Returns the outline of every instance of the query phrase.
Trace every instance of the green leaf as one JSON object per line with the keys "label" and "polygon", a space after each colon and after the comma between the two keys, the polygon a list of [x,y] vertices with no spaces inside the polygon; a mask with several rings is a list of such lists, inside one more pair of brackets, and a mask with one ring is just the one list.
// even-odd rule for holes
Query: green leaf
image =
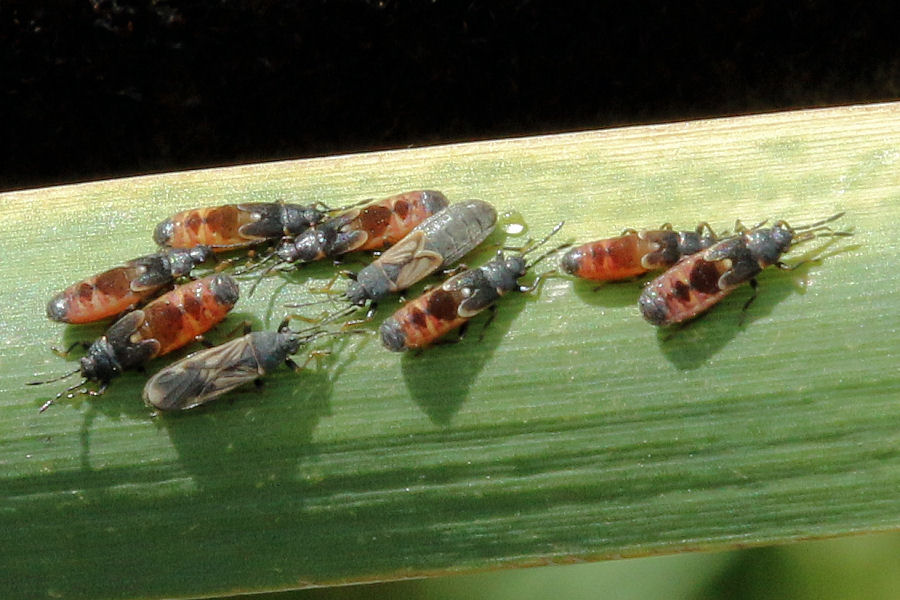
{"label": "green leaf", "polygon": [[[3,251],[0,374],[0,532],[0,588],[5,598],[99,598],[204,596],[690,550],[711,550],[900,527],[900,316],[896,227],[900,213],[900,104],[884,104],[477,143],[159,175],[3,194],[0,245]],[[717,230],[780,217],[797,226],[846,210],[837,226],[854,230],[854,238],[815,239],[788,257],[824,256],[791,272],[772,270],[761,275],[759,296],[739,322],[750,288],[738,290],[703,318],[674,334],[659,332],[642,320],[636,306],[640,282],[595,286],[561,277],[548,280],[539,297],[513,295],[501,301],[496,319],[478,340],[485,315],[476,319],[466,340],[412,357],[385,352],[373,336],[344,336],[328,346],[332,355],[299,376],[284,369],[268,378],[264,390],[247,389],[193,414],[154,416],[139,401],[145,376],[134,372],[117,379],[103,398],[75,398],[38,415],[37,408],[65,384],[25,388],[25,381],[49,378],[78,366],[52,355],[48,348],[99,336],[103,326],[63,328],[43,316],[50,295],[76,280],[151,250],[153,225],[177,210],[222,203],[279,199],[340,205],[417,188],[440,189],[453,201],[476,197],[521,215],[536,238],[565,218],[562,237],[586,241],[668,222],[685,229],[707,220]],[[293,274],[265,279],[253,298],[243,298],[213,339],[221,339],[244,317],[274,328],[292,303],[314,301],[335,272],[331,265],[315,265]],[[477,265],[496,251],[494,245],[467,260]],[[377,319],[387,316],[397,303],[385,302]]]}

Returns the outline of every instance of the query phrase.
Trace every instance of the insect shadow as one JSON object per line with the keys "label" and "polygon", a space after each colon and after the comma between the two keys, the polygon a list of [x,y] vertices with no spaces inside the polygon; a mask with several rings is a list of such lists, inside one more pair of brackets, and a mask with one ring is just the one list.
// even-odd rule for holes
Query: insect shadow
{"label": "insect shadow", "polygon": [[604,282],[589,281],[582,279],[568,278],[572,283],[572,289],[581,300],[590,305],[612,308],[619,308],[636,305],[643,286],[650,280],[650,275],[622,281]]}
{"label": "insect shadow", "polygon": [[[354,353],[349,338],[357,336],[342,336],[316,348],[329,351],[317,367],[315,360],[298,374],[282,367],[265,377],[261,386],[247,385],[203,406],[180,413],[168,413],[157,417],[157,426],[167,433],[178,455],[179,462],[203,489],[212,489],[220,485],[232,486],[235,480],[244,482],[247,489],[262,489],[296,482],[298,466],[314,453],[313,435],[321,419],[330,415],[333,385]],[[259,468],[236,471],[233,467],[237,455],[261,457],[253,462]],[[305,357],[300,353],[295,357],[301,364]]]}
{"label": "insect shadow", "polygon": [[754,322],[769,315],[778,304],[794,293],[805,294],[806,290],[799,283],[813,265],[812,262],[806,262],[791,272],[766,271],[758,276],[759,283],[758,296],[745,310],[743,306],[752,297],[753,291],[749,285],[743,286],[727,297],[717,306],[697,318],[680,325],[658,329],[657,336],[660,348],[665,357],[679,370],[692,370],[702,366],[736,337],[744,329],[752,326]]}
{"label": "insect shadow", "polygon": [[448,426],[469,395],[469,390],[474,380],[505,337],[517,315],[528,303],[539,299],[529,298],[527,294],[510,294],[497,304],[495,318],[485,327],[492,312],[486,311],[472,320],[463,338],[449,338],[450,343],[439,343],[420,352],[406,352],[401,359],[401,367],[406,384],[412,398],[435,425]]}
{"label": "insect shadow", "polygon": [[[119,385],[112,387],[100,397],[77,394],[59,403],[77,410],[83,402],[89,406],[83,414],[79,430],[80,446],[80,463],[84,471],[92,471],[91,459],[91,435],[94,422],[101,414],[109,420],[122,418],[152,421],[154,412],[141,401],[141,389],[147,379],[147,373],[137,372],[122,373]],[[255,316],[248,313],[231,313],[228,319],[206,334],[206,338],[218,343],[230,339],[235,336],[229,334],[235,323],[251,322],[258,329]],[[68,326],[63,335],[63,340],[67,346],[85,340],[93,340],[103,335],[106,329],[104,324]],[[145,371],[153,372],[168,364],[202,348],[199,344],[191,344],[162,358],[152,360],[146,367]],[[83,354],[73,352],[69,360],[77,361]]]}

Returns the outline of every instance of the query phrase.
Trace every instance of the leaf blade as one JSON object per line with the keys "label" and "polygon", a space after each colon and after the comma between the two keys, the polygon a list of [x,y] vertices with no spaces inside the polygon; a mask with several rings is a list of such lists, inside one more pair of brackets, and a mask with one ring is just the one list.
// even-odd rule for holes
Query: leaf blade
{"label": "leaf blade", "polygon": [[[900,201],[900,104],[887,104],[499,141],[154,176],[4,194],[0,244],[13,260],[3,274],[2,431],[0,454],[6,468],[0,528],[21,534],[2,543],[2,586],[10,597],[95,597],[208,595],[561,561],[752,545],[854,532],[894,529],[900,524],[900,433],[897,286],[895,219]],[[139,403],[142,376],[131,373],[115,383],[107,397],[35,414],[49,390],[22,390],[24,380],[68,367],[45,351],[47,344],[100,334],[103,328],[60,328],[42,319],[43,302],[69,280],[152,250],[151,226],[171,212],[192,206],[244,200],[296,199],[334,204],[419,187],[442,189],[453,201],[475,196],[524,215],[535,237],[566,217],[563,235],[588,240],[669,221],[687,229],[706,219],[719,231],[739,217],[750,224],[769,217],[805,223],[844,210],[857,233],[841,252],[791,273],[766,272],[744,328],[737,321],[747,291],[737,291],[706,317],[667,341],[641,320],[634,303],[639,284],[593,287],[563,279],[549,280],[539,298],[509,297],[479,344],[476,337],[414,357],[384,353],[375,340],[340,340],[326,370],[273,375],[262,393],[244,392],[199,414],[153,419]],[[281,304],[315,297],[301,286],[272,278],[237,310],[272,327],[282,318]],[[324,284],[332,270],[319,264],[288,281]]]}

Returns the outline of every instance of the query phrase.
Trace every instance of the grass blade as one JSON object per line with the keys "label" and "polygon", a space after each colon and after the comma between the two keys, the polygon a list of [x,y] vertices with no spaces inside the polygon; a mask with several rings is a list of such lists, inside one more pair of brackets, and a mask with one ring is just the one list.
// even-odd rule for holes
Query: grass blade
{"label": "grass blade", "polygon": [[[0,503],[0,586],[6,598],[101,598],[202,596],[554,562],[745,546],[900,527],[900,318],[896,224],[900,215],[900,103],[631,128],[179,173],[3,194],[0,244],[4,253],[0,366],[0,457],[3,463]],[[194,415],[154,417],[140,403],[141,374],[123,375],[103,398],[62,403],[40,416],[36,410],[57,388],[24,388],[25,381],[57,375],[74,365],[51,355],[47,347],[99,336],[103,327],[59,327],[42,316],[49,295],[79,278],[152,250],[152,225],[178,209],[229,202],[285,199],[336,205],[422,187],[442,190],[454,201],[477,196],[523,216],[535,238],[566,218],[563,236],[585,241],[669,221],[685,229],[707,220],[717,229],[778,217],[800,225],[844,210],[856,236],[829,245],[827,258],[790,272],[766,272],[743,327],[737,321],[750,289],[738,291],[697,323],[668,339],[642,321],[635,306],[639,283],[594,287],[562,278],[547,281],[540,298],[508,297],[481,343],[477,335],[416,357],[387,354],[374,338],[338,340],[321,370],[273,375],[260,393],[251,388]],[[266,278],[251,300],[243,299],[221,332],[246,317],[273,328],[287,311],[282,304],[318,298],[308,288],[326,284],[334,269],[317,264],[291,276]],[[475,265],[492,254],[489,248],[469,261]]]}

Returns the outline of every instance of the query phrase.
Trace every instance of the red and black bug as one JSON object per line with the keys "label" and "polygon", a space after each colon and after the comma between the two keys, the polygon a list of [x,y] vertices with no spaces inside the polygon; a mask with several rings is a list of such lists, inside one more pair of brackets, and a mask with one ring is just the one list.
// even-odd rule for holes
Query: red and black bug
{"label": "red and black bug", "polygon": [[56,321],[73,324],[90,323],[118,315],[153,296],[179,278],[188,276],[196,266],[211,259],[214,255],[206,245],[188,249],[172,249],[140,257],[70,286],[52,298],[48,304],[46,312],[49,318]]}
{"label": "red and black bug", "polygon": [[392,293],[402,291],[435,271],[443,265],[452,265],[478,245],[492,232],[497,220],[496,210],[488,203],[478,200],[471,200],[452,205],[421,223],[400,241],[383,253],[380,257],[357,273],[347,289],[346,296],[350,303],[359,306],[368,302],[375,303]]}
{"label": "red and black bug", "polygon": [[399,194],[365,206],[347,211],[305,231],[297,237],[284,239],[274,251],[256,265],[242,272],[248,272],[277,257],[276,262],[261,274],[249,291],[248,296],[252,294],[261,279],[279,265],[285,263],[307,263],[326,258],[334,259],[351,251],[381,250],[398,242],[425,220],[447,207],[447,199],[441,192],[425,190]]}
{"label": "red and black bug", "polygon": [[[351,306],[329,316],[327,320],[334,320],[350,314],[357,307],[369,305],[367,319],[373,315],[378,302],[390,294],[404,290],[434,272],[442,266],[452,265],[487,238],[494,229],[497,219],[496,210],[488,203],[478,200],[471,200],[453,204],[419,224],[406,236],[357,273],[346,273],[352,280],[341,297],[349,301]],[[309,306],[288,304],[291,307]]]}
{"label": "red and black bug", "polygon": [[81,358],[79,368],[58,378],[40,382],[30,382],[29,385],[37,385],[60,380],[80,372],[84,380],[60,393],[41,407],[41,411],[46,410],[55,400],[90,381],[100,382],[97,390],[82,389],[81,393],[100,396],[105,390],[109,381],[127,369],[139,367],[148,361],[184,346],[222,321],[237,301],[239,296],[238,286],[231,277],[224,274],[216,274],[180,286],[154,300],[141,309],[128,313],[113,324],[104,335],[88,347],[87,354]]}
{"label": "red and black bug", "polygon": [[542,245],[563,226],[561,222],[541,242],[519,250],[521,254],[506,257],[501,250],[496,257],[481,267],[466,270],[449,278],[442,284],[405,304],[380,325],[380,333],[384,346],[391,351],[402,351],[426,347],[447,333],[465,324],[473,317],[487,308],[492,308],[495,302],[508,292],[530,292],[536,290],[546,273],[538,277],[531,286],[520,285],[518,279],[525,275],[528,270],[547,256],[563,247],[559,247],[528,264],[524,256]]}
{"label": "red and black bug", "polygon": [[756,276],[765,268],[773,265],[786,269],[794,268],[780,262],[781,256],[799,243],[824,235],[852,235],[847,232],[834,232],[825,225],[839,218],[845,213],[839,213],[829,218],[803,227],[792,228],[784,221],[778,221],[771,227],[765,228],[760,225],[750,229],[736,225],[738,235],[723,240],[703,251],[685,258],[648,284],[643,290],[639,300],[639,307],[645,319],[655,325],[661,326],[677,324],[692,319],[710,308],[743,283],[749,281],[755,292],[744,306],[745,310],[755,298]]}
{"label": "red and black bug", "polygon": [[298,332],[292,331],[288,326],[289,319],[285,319],[276,331],[249,332],[242,336],[217,346],[196,352],[162,369],[148,380],[143,391],[143,401],[149,406],[165,411],[187,410],[207,403],[242,385],[259,379],[283,363],[297,372],[302,368],[289,357],[298,352],[299,348],[325,333],[320,327]]}
{"label": "red and black bug", "polygon": [[620,236],[592,242],[572,248],[561,258],[560,265],[562,270],[580,278],[597,281],[616,281],[640,276],[650,271],[668,268],[682,258],[710,247],[720,240],[705,221],[699,225],[695,231],[675,231],[668,223],[658,230],[627,230]]}
{"label": "red and black bug", "polygon": [[283,263],[310,262],[327,258],[334,258],[353,251],[382,250],[398,242],[420,223],[447,207],[448,203],[444,195],[438,191],[425,190],[402,193],[362,207],[349,210],[305,231],[296,237],[284,240],[277,248],[275,253]]}
{"label": "red and black bug", "polygon": [[285,237],[294,237],[326,219],[329,209],[321,204],[302,205],[279,202],[233,204],[182,211],[157,224],[153,238],[161,247],[192,248],[202,244],[208,246],[215,252],[222,252],[251,246]]}

